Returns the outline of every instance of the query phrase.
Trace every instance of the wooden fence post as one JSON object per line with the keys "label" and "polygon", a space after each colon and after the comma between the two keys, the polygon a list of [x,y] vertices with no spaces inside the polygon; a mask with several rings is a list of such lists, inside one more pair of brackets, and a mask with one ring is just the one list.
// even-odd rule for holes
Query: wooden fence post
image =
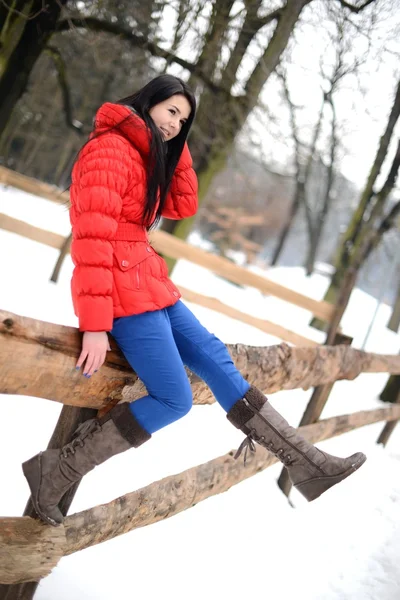
{"label": "wooden fence post", "polygon": [[[357,276],[357,272],[354,268],[349,268],[346,273],[338,299],[334,315],[330,324],[324,345],[351,345],[353,338],[337,332],[343,315],[347,307]],[[300,422],[299,426],[307,425],[317,422],[328,399],[334,384],[332,383],[315,388]],[[292,486],[287,469],[284,467],[278,479],[278,485],[284,494],[288,496]]]}
{"label": "wooden fence post", "polygon": [[[56,426],[48,445],[48,449],[61,447],[70,441],[72,436],[79,424],[86,420],[96,416],[97,411],[93,409],[63,406]],[[36,591],[39,582],[29,582],[26,583],[10,585],[0,585],[0,600],[32,600]],[[65,516],[70,508],[72,501],[80,482],[79,480],[64,496],[59,505],[61,512]],[[30,498],[25,509],[23,516],[29,516],[33,518],[38,518],[32,504]]]}
{"label": "wooden fence post", "polygon": [[60,250],[60,253],[55,265],[53,272],[50,279],[52,282],[57,283],[60,271],[63,264],[65,258],[70,251],[70,249],[72,238],[72,233],[66,237],[62,246]]}

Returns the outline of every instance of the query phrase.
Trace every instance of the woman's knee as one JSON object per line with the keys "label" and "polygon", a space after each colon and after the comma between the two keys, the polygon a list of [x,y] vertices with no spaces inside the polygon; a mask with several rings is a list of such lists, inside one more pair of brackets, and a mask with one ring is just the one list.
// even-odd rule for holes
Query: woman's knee
{"label": "woman's knee", "polygon": [[184,416],[189,413],[193,405],[193,399],[191,387],[188,379],[186,379],[185,385],[180,386],[179,391],[178,409],[179,417],[180,419]]}
{"label": "woman's knee", "polygon": [[164,404],[171,412],[175,416],[174,420],[177,420],[185,416],[191,410],[193,403],[192,390],[188,379],[186,376],[185,380],[181,381],[176,387],[175,389],[169,390],[169,393],[161,398],[159,396],[158,400]]}

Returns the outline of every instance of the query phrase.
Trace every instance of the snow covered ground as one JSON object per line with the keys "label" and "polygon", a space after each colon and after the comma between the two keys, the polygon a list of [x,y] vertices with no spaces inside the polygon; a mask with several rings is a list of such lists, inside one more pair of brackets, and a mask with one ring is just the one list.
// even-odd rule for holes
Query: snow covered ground
{"label": "snow covered ground", "polygon": [[[222,494],[205,501],[179,515],[62,559],[51,575],[41,582],[36,595],[37,600],[101,600],[128,598],[186,600],[220,599],[241,600],[247,595],[258,598],[325,600],[397,600],[400,596],[400,574],[398,560],[400,553],[400,428],[395,431],[385,451],[374,443],[382,427],[379,423],[322,443],[320,447],[343,456],[358,450],[368,454],[368,461],[359,472],[309,505],[294,491],[291,497],[296,509],[291,508],[275,483],[280,471],[279,464]],[[86,509],[223,454],[238,446],[243,436],[228,423],[222,410],[217,405],[196,407],[185,418],[155,435],[149,444],[113,458],[88,475],[81,484],[70,512]],[[19,314],[63,324],[76,325],[68,292],[72,267],[70,259],[66,260],[57,286],[48,281],[57,256],[57,251],[0,229],[0,307]],[[61,408],[56,403],[35,398],[2,396],[1,401],[0,444],[2,487],[0,498],[0,515],[21,515],[29,493],[19,464],[46,446]],[[266,298],[254,289],[240,289],[183,260],[174,271],[174,282],[216,297],[254,315],[271,320],[320,341],[321,334],[308,328],[310,314],[273,298]],[[67,209],[12,189],[0,189],[0,212],[65,235],[69,230]],[[364,375],[352,382],[337,382],[322,417],[376,407],[380,404],[377,396],[385,381],[386,375]],[[224,341],[266,346],[280,341],[260,331],[203,308],[190,306],[203,323]],[[356,347],[362,347],[377,301],[356,289],[342,324],[345,332],[354,336]],[[306,279],[299,268],[277,268],[267,273],[268,277],[318,299],[322,297],[327,281],[322,275]],[[385,329],[390,308],[381,306],[366,345],[366,350],[392,354],[399,352],[400,336]],[[295,391],[275,393],[271,401],[293,424],[297,424],[311,392]]]}

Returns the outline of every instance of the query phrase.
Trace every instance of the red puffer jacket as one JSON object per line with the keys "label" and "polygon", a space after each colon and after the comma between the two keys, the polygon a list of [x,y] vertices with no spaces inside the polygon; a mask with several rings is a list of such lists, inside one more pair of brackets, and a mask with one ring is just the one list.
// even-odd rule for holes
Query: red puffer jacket
{"label": "red puffer jacket", "polygon": [[[73,168],[70,196],[71,200],[70,217],[73,235],[71,253],[75,267],[71,284],[74,309],[79,319],[80,331],[108,331],[112,329],[113,318],[162,309],[176,303],[181,294],[168,277],[165,261],[156,253],[149,243],[146,229],[141,225],[146,193],[146,178],[145,167],[149,152],[149,132],[144,122],[126,106],[106,103],[98,111],[95,122],[95,132],[108,131],[102,135],[94,138],[85,146]],[[197,179],[192,167],[192,160],[186,144],[176,169],[162,215],[171,219],[180,219],[194,215],[197,210]],[[118,129],[108,132],[109,128],[120,123],[128,117]]]}

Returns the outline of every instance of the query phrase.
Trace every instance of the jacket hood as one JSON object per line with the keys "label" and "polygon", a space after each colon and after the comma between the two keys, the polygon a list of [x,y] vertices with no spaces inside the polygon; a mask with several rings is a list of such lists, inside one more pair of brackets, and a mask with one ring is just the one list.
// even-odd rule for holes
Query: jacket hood
{"label": "jacket hood", "polygon": [[125,105],[109,103],[105,103],[99,109],[96,114],[94,124],[94,134],[113,128],[123,134],[142,155],[147,156],[150,150],[150,145],[151,133],[145,123],[133,109]]}

